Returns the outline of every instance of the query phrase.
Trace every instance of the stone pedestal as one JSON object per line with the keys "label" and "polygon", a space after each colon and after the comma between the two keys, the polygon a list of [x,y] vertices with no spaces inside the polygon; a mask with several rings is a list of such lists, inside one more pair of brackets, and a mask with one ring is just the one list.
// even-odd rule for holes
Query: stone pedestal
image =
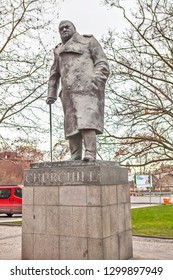
{"label": "stone pedestal", "polygon": [[114,162],[98,161],[87,163],[80,161],[67,161],[65,162],[42,163],[32,164],[30,169],[25,172],[25,182],[23,190],[23,212],[22,235],[22,259],[41,259],[64,260],[98,260],[115,259],[120,260],[132,258],[131,206],[130,205],[130,191],[127,183],[128,179],[128,172],[126,168],[122,168]]}

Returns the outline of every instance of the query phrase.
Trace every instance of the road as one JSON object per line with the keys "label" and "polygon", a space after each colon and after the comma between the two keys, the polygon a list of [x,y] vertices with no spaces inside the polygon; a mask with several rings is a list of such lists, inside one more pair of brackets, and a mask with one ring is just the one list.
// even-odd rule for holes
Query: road
{"label": "road", "polygon": [[9,217],[5,214],[0,214],[0,223],[8,222],[13,221],[21,221],[22,219],[22,215],[20,214],[15,214],[11,217]]}

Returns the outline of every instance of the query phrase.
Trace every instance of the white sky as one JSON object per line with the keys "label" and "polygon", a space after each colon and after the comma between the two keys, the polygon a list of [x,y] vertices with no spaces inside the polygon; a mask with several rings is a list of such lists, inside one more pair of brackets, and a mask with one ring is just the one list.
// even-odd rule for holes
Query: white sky
{"label": "white sky", "polygon": [[[120,11],[114,8],[110,9],[103,5],[101,0],[64,0],[60,5],[60,10],[58,6],[59,13],[59,17],[58,21],[65,20],[69,20],[73,22],[76,27],[77,31],[81,34],[93,34],[99,40],[103,34],[106,34],[109,28],[114,29],[122,29],[124,26],[124,20],[122,16]],[[125,6],[129,8],[133,4],[137,1],[133,0],[125,0]]]}

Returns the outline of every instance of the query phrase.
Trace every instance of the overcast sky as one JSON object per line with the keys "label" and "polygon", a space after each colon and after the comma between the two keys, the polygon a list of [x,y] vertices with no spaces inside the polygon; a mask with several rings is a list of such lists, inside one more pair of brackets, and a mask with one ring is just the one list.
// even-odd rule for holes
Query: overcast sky
{"label": "overcast sky", "polygon": [[[110,9],[103,5],[103,1],[99,0],[66,0],[60,4],[59,15],[59,22],[66,19],[72,21],[76,27],[77,31],[81,34],[92,34],[99,39],[104,34],[106,34],[109,28],[114,29],[122,29],[124,26],[124,21],[122,15],[120,11],[114,8]],[[137,1],[135,0],[124,0],[126,7],[129,8]]]}

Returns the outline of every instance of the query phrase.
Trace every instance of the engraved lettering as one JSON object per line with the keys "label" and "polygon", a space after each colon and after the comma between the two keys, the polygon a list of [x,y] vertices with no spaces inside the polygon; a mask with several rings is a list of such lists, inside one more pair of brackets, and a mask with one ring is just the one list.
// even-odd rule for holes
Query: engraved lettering
{"label": "engraved lettering", "polygon": [[48,184],[50,180],[50,173],[46,173],[47,180]]}
{"label": "engraved lettering", "polygon": [[68,168],[67,170],[57,169],[59,170],[54,169],[50,170],[40,170],[40,172],[37,170],[33,170],[25,172],[25,182],[28,186],[30,184],[41,185],[49,185],[64,184],[71,185],[78,184],[76,185],[87,183],[97,182],[99,178],[98,179],[99,175],[97,170],[93,170],[89,168],[84,169],[82,167],[75,170],[72,168]]}
{"label": "engraved lettering", "polygon": [[81,175],[81,181],[84,182],[84,172],[82,170]]}
{"label": "engraved lettering", "polygon": [[81,181],[80,180],[80,172],[77,172],[77,177],[76,175],[77,179],[77,182]]}
{"label": "engraved lettering", "polygon": [[25,182],[30,184],[33,183],[33,174],[32,173],[28,173],[26,174],[25,175]]}
{"label": "engraved lettering", "polygon": [[72,182],[75,182],[75,174],[76,173],[72,172]]}
{"label": "engraved lettering", "polygon": [[34,183],[38,182],[36,183],[40,183],[43,181],[41,180],[40,179],[41,175],[40,177],[41,174],[37,172],[38,173],[34,173],[33,175],[33,179]]}
{"label": "engraved lettering", "polygon": [[64,181],[65,179],[66,178],[67,180],[67,182],[83,182],[84,180],[84,172],[76,171],[78,172],[67,172],[66,176],[67,177],[64,176]]}
{"label": "engraved lettering", "polygon": [[43,183],[47,184],[45,183],[49,182],[49,174],[47,173],[43,173],[42,176],[42,183],[45,184]]}
{"label": "engraved lettering", "polygon": [[71,181],[70,180],[70,174],[71,173],[67,172],[67,182]]}
{"label": "engraved lettering", "polygon": [[[94,175],[92,171],[90,171],[89,174],[89,181],[97,181],[97,177],[95,176]],[[95,177],[95,178],[94,179],[94,177]]]}
{"label": "engraved lettering", "polygon": [[56,183],[57,181],[57,174],[56,173],[52,173],[50,174],[51,180],[52,183]]}
{"label": "engraved lettering", "polygon": [[89,173],[89,181],[93,181],[93,172],[91,170]]}
{"label": "engraved lettering", "polygon": [[74,180],[74,176],[73,172],[68,172],[67,175],[67,182],[73,182]]}
{"label": "engraved lettering", "polygon": [[63,178],[64,180],[63,175],[64,175],[62,171],[61,173],[58,174],[58,180],[59,182],[63,182],[64,181]]}

